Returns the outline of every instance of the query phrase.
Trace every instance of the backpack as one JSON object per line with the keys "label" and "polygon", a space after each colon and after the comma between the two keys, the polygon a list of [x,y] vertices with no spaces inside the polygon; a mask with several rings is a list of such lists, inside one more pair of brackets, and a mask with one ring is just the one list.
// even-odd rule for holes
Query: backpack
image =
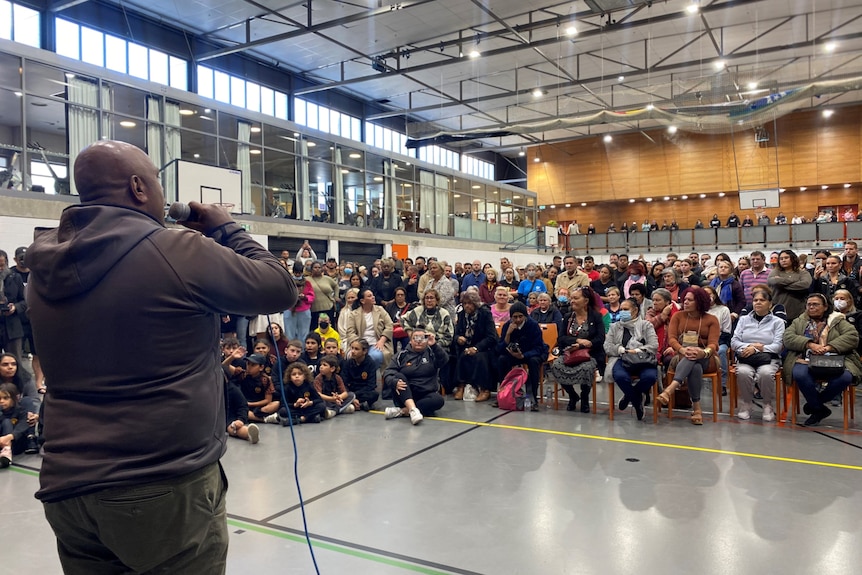
{"label": "backpack", "polygon": [[520,366],[516,366],[509,371],[501,383],[497,395],[497,402],[500,409],[507,410],[516,410],[523,411],[525,398],[525,386],[528,379],[528,372]]}

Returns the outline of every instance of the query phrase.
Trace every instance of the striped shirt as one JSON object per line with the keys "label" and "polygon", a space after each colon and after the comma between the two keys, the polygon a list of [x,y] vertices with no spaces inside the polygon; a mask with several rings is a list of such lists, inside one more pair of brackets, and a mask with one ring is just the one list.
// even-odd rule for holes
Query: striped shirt
{"label": "striped shirt", "polygon": [[751,291],[753,286],[759,284],[766,284],[770,271],[768,267],[764,267],[759,273],[756,273],[750,268],[743,271],[740,275],[740,280],[745,296],[746,306],[752,306],[752,296]]}

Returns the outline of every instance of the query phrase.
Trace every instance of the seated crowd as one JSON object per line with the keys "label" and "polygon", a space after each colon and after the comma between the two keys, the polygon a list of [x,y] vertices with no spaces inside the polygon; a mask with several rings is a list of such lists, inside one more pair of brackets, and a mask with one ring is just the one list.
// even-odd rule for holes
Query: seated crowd
{"label": "seated crowd", "polygon": [[[748,420],[758,406],[764,422],[777,419],[773,379],[780,368],[786,383],[796,385],[805,400],[806,425],[816,425],[831,414],[829,407],[862,378],[859,352],[862,323],[859,258],[855,242],[846,242],[843,255],[817,250],[811,263],[788,248],[767,256],[758,250],[734,263],[726,254],[668,254],[664,261],[629,260],[627,254],[611,254],[607,264],[597,265],[593,257],[555,256],[549,266],[534,262],[518,268],[503,256],[498,267],[479,261],[450,264],[432,257],[377,260],[370,269],[352,262],[319,261],[306,242],[295,262],[285,250],[280,261],[291,272],[301,297],[292,309],[266,316],[222,318],[223,366],[228,383],[226,431],[232,436],[255,443],[260,439],[259,424],[305,424],[372,409],[382,397],[394,404],[384,410],[388,420],[404,416],[415,425],[442,408],[446,394],[459,401],[468,393],[478,402],[488,401],[512,366],[525,366],[530,409],[538,411],[540,380],[543,365],[569,396],[568,409],[589,412],[591,389],[601,380],[622,390],[619,410],[631,407],[642,420],[651,388],[664,372],[672,375],[658,397],[660,404],[684,404],[676,390],[686,389],[694,425],[703,422],[700,400],[703,374],[719,372],[725,394],[729,369],[734,368],[739,388],[738,419]],[[21,342],[6,339],[0,364],[0,467],[8,466],[13,454],[38,451],[39,412],[46,381],[20,368]],[[13,306],[26,308],[20,276],[3,274],[4,299]],[[546,343],[542,333],[554,325],[557,340]],[[6,253],[0,252],[0,271],[6,269]],[[28,352],[38,366],[30,338]]]}

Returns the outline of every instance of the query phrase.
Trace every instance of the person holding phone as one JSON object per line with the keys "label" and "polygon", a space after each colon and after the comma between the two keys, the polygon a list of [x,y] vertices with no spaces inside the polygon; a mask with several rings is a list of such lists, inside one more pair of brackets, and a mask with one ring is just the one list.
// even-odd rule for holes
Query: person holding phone
{"label": "person holding phone", "polygon": [[418,425],[425,416],[430,416],[443,407],[445,400],[439,392],[439,370],[447,364],[449,357],[443,346],[438,344],[433,330],[422,325],[416,325],[412,332],[409,345],[395,356],[383,375],[384,385],[391,388],[394,406],[385,408],[386,420],[409,415],[412,425]]}

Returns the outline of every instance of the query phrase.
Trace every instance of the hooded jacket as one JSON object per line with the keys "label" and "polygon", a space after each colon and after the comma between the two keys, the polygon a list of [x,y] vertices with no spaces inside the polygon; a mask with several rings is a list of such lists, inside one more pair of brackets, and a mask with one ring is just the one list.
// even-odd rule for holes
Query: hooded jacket
{"label": "hooded jacket", "polygon": [[149,215],[126,207],[88,204],[65,208],[58,229],[38,229],[27,253],[31,273],[27,289],[30,316],[45,375],[50,384],[45,401],[46,441],[37,499],[56,501],[111,487],[134,485],[188,474],[218,460],[225,450],[224,376],[218,347],[220,314],[255,315],[289,309],[298,297],[292,278],[275,257],[257,243],[234,221],[218,228],[208,238],[190,230],[168,229]]}

